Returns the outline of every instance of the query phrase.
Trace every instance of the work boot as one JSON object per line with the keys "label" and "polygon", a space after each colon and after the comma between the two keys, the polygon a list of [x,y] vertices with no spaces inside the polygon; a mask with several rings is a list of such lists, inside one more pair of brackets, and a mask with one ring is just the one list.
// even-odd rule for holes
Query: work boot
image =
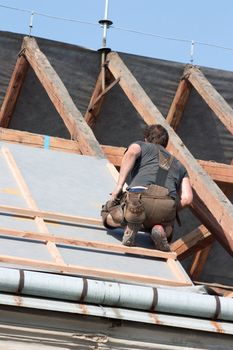
{"label": "work boot", "polygon": [[122,244],[126,246],[133,246],[135,242],[135,238],[137,233],[139,230],[141,226],[141,224],[129,223],[127,223],[127,225],[124,230],[124,234],[122,240]]}
{"label": "work boot", "polygon": [[167,252],[171,252],[170,247],[167,240],[166,234],[162,226],[160,225],[156,225],[152,228],[151,232],[151,236],[153,241],[155,245],[155,249]]}

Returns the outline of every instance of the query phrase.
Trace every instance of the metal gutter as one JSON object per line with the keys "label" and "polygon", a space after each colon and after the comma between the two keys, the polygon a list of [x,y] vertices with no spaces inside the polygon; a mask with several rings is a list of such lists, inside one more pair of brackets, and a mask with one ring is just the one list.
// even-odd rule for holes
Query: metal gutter
{"label": "metal gutter", "polygon": [[217,320],[233,321],[233,299],[187,292],[180,290],[148,287],[103,281],[87,279],[74,276],[70,276],[7,268],[0,268],[0,292],[14,293],[18,295],[29,295],[54,299],[66,300],[92,304],[142,310],[146,311],[180,315],[194,316],[200,318],[205,318],[213,320]]}
{"label": "metal gutter", "polygon": [[207,320],[195,318],[154,313],[150,313],[143,311],[124,309],[93,305],[89,305],[71,302],[60,301],[29,297],[16,296],[3,293],[0,293],[0,304],[4,305],[35,309],[68,313],[101,317],[113,319],[130,321],[165,326],[208,332],[210,332],[233,335],[233,324],[231,323],[221,321],[215,322]]}

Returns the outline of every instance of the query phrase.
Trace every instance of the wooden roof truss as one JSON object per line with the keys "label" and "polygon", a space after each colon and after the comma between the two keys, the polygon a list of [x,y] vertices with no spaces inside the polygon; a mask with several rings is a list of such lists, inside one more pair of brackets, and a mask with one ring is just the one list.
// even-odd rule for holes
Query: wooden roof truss
{"label": "wooden roof truss", "polygon": [[[101,68],[87,111],[83,117],[75,105],[63,83],[45,56],[40,50],[35,39],[26,37],[23,42],[22,49],[18,57],[0,113],[0,140],[28,144],[38,147],[43,147],[44,141],[44,136],[20,131],[5,129],[9,126],[9,121],[14,111],[29,65],[32,67],[70,133],[71,140],[65,140],[51,136],[50,148],[87,155],[94,155],[107,158],[115,167],[119,168],[124,151],[124,147],[114,147],[107,145],[100,146],[93,133],[92,129],[98,119],[106,94],[118,83],[138,113],[148,125],[158,123],[162,125],[168,129],[170,137],[168,148],[184,165],[188,170],[194,193],[194,200],[192,206],[192,211],[202,223],[200,227],[172,243],[171,248],[177,255],[180,260],[194,254],[194,258],[190,273],[194,279],[198,279],[205,262],[214,239],[218,240],[233,257],[233,207],[226,195],[233,194],[233,165],[229,165],[195,159],[177,135],[176,130],[182,118],[183,112],[190,95],[191,89],[195,89],[229,131],[233,134],[233,110],[210,83],[198,67],[187,66],[181,78],[166,119],[160,112],[150,99],[117,53],[111,51],[107,56],[107,60]],[[43,214],[38,216],[38,223],[43,233],[43,239],[49,239],[43,225]],[[62,263],[54,245],[54,237],[50,245],[56,259]],[[38,210],[31,199],[29,208],[33,211]],[[124,251],[139,249],[122,247]],[[104,73],[105,82],[104,88],[102,82]],[[16,236],[24,233],[15,231]],[[32,237],[36,236],[32,233],[27,233]],[[24,186],[22,180],[20,186]],[[6,210],[13,210],[11,207]],[[153,256],[152,252],[147,252]]]}

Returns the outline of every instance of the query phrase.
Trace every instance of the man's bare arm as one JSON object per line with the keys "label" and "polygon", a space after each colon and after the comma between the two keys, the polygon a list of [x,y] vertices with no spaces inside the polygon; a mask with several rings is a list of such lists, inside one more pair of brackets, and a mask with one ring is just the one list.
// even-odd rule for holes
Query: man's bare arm
{"label": "man's bare arm", "polygon": [[185,207],[191,204],[193,199],[193,194],[192,189],[189,178],[188,177],[184,177],[181,183],[180,196],[180,201],[178,209],[180,210]]}
{"label": "man's bare arm", "polygon": [[119,175],[117,184],[115,188],[112,193],[111,198],[112,200],[116,199],[117,195],[121,192],[124,185],[127,177],[131,170],[132,170],[136,160],[140,155],[141,153],[141,147],[137,144],[131,144],[126,152],[123,157],[122,161]]}

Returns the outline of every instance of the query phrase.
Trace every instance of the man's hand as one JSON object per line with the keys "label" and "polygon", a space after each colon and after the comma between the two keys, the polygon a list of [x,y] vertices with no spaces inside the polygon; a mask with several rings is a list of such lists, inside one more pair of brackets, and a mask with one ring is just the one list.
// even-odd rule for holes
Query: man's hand
{"label": "man's hand", "polygon": [[117,184],[111,195],[111,200],[115,200],[122,190],[123,187],[125,183],[127,177],[130,172],[133,168],[136,160],[140,155],[141,151],[141,147],[137,144],[131,144],[124,155],[122,161],[118,180]]}
{"label": "man's hand", "polygon": [[119,195],[122,191],[122,187],[120,186],[116,186],[116,187],[111,194],[111,200],[113,201],[117,199]]}

